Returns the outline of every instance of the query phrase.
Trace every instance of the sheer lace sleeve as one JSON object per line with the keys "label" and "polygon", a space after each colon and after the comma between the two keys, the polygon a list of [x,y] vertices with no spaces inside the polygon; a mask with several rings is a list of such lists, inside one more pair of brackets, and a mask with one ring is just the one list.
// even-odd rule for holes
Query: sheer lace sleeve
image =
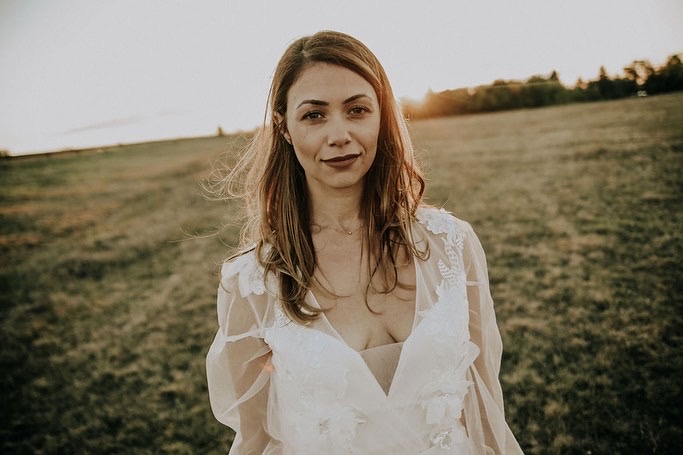
{"label": "sheer lace sleeve", "polygon": [[480,353],[469,373],[474,384],[473,393],[468,395],[465,405],[466,424],[474,453],[521,454],[521,450],[505,420],[502,391],[498,378],[502,353],[502,343],[495,316],[489,285],[486,261],[483,249],[476,235],[468,224],[464,223],[465,238],[463,248],[464,261],[467,275],[467,291],[470,310],[470,320],[469,324],[471,340],[480,348]]}
{"label": "sheer lace sleeve", "polygon": [[236,434],[229,454],[262,454],[272,442],[266,430],[268,387],[270,376],[270,349],[263,339],[264,321],[267,315],[268,301],[261,276],[253,253],[248,253],[223,266],[221,282],[218,291],[217,307],[219,328],[207,356],[207,376],[209,395],[213,413],[220,422],[232,428]]}

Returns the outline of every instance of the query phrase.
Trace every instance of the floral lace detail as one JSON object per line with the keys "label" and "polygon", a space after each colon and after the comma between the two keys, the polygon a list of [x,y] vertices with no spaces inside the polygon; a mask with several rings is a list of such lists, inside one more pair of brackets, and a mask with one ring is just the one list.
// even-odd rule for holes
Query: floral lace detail
{"label": "floral lace detail", "polygon": [[355,455],[359,453],[353,446],[352,442],[355,438],[357,425],[365,421],[355,409],[349,406],[331,405],[333,406],[316,406],[307,412],[300,415],[296,425],[296,438],[298,447],[307,447],[306,451],[301,453],[315,455],[326,453],[337,455]]}
{"label": "floral lace detail", "polygon": [[222,279],[230,279],[237,275],[239,289],[241,296],[245,297],[250,294],[260,295],[264,294],[266,290],[266,286],[263,267],[257,262],[255,251],[250,251],[242,255],[223,265],[222,274]]}
{"label": "floral lace detail", "polygon": [[[466,342],[458,349],[464,351],[461,355],[457,364],[447,363],[447,367],[435,368],[431,373],[431,379],[423,388],[420,394],[421,403],[424,410],[426,423],[432,427],[428,438],[432,447],[451,448],[452,444],[463,443],[467,438],[461,418],[464,405],[464,399],[467,394],[472,383],[466,379],[466,372],[478,353],[478,348],[472,343]],[[448,362],[454,362],[453,357]]]}
{"label": "floral lace detail", "polygon": [[457,242],[461,248],[463,237],[457,228],[455,218],[443,208],[437,209],[423,207],[417,210],[416,215],[419,222],[427,227],[433,234],[446,234],[447,236],[445,240],[447,244],[451,244],[455,245]]}
{"label": "floral lace detail", "polygon": [[455,445],[465,441],[467,436],[461,419],[464,399],[472,382],[466,380],[466,372],[480,351],[469,339],[469,317],[467,301],[466,280],[462,257],[464,235],[458,228],[455,218],[443,209],[422,209],[418,211],[418,220],[435,234],[440,235],[444,242],[444,251],[448,261],[439,260],[438,267],[443,279],[436,290],[437,301],[433,307],[422,314],[424,318],[422,322],[434,343],[434,348],[439,361],[430,374],[430,378],[421,391],[420,400],[425,413],[425,421],[431,428],[429,439],[430,447],[438,449],[450,449]]}
{"label": "floral lace detail", "polygon": [[458,227],[455,218],[449,213],[442,208],[438,209],[421,208],[417,213],[418,221],[426,226],[429,230],[435,234],[447,234],[443,239],[445,251],[450,265],[446,264],[440,260],[438,266],[443,278],[448,286],[457,286],[464,282],[460,279],[464,269],[462,255],[464,240],[464,236]]}
{"label": "floral lace detail", "polygon": [[466,379],[467,370],[479,353],[479,348],[469,340],[467,309],[457,316],[452,313],[457,309],[448,304],[453,300],[443,300],[450,297],[442,291],[439,302],[426,314],[423,323],[434,343],[434,347],[438,360],[437,364],[432,370],[428,381],[420,392],[420,402],[425,414],[425,421],[430,426],[429,441],[432,447],[447,449],[466,440],[466,434],[461,420],[464,399],[472,383]]}
{"label": "floral lace detail", "polygon": [[273,351],[273,362],[277,375],[275,379],[277,386],[286,388],[290,392],[284,395],[297,397],[295,401],[280,404],[289,430],[288,436],[301,454],[312,454],[352,455],[358,453],[353,444],[358,426],[366,421],[360,411],[346,404],[345,396],[347,391],[347,369],[336,364],[329,351],[329,340],[325,334],[302,326],[291,321],[285,314],[279,301],[274,308],[275,326],[267,331],[265,339]]}
{"label": "floral lace detail", "polygon": [[[430,438],[431,449],[438,449],[448,451],[444,453],[452,453],[451,450],[457,445],[461,445],[467,441],[467,434],[463,424],[459,422],[447,428],[433,433]],[[430,454],[434,453],[433,450],[428,450]]]}

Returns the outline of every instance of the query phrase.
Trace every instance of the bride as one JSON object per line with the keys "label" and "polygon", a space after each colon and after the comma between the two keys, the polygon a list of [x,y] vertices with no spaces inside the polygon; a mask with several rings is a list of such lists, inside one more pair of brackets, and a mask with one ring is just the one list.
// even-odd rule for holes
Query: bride
{"label": "bride", "polygon": [[207,373],[211,407],[218,420],[236,431],[230,454],[437,454],[522,453],[505,421],[501,388],[498,379],[502,346],[491,301],[484,253],[471,227],[443,210],[423,206],[424,179],[415,160],[404,120],[381,64],[365,45],[346,34],[326,31],[295,41],[285,52],[274,73],[269,102],[269,119],[237,166],[221,181],[224,197],[244,200],[248,218],[242,233],[242,250],[223,266],[218,295],[218,331],[207,357]]}

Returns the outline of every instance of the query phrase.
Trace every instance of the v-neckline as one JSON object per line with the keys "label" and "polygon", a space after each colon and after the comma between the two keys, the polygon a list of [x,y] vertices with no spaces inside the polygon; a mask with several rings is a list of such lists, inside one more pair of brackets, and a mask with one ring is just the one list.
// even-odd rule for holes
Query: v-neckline
{"label": "v-neckline", "polygon": [[[402,341],[396,341],[396,343],[403,342],[405,343],[410,337],[414,331],[417,324],[420,293],[421,286],[419,285],[422,279],[421,271],[418,265],[418,259],[413,257],[413,263],[415,274],[415,299],[413,307],[414,311],[413,320],[410,334]],[[329,328],[335,338],[337,338],[350,349],[356,352],[361,352],[365,350],[394,343],[387,343],[383,345],[379,345],[365,348],[359,351],[350,346],[348,342],[343,338],[334,326],[329,320],[324,312],[320,312],[320,316],[321,318]],[[316,308],[323,309],[312,291],[309,290],[307,294]]]}
{"label": "v-neckline", "polygon": [[[418,265],[418,259],[413,257],[413,262],[415,270],[415,289],[414,316],[410,334],[401,342],[396,343],[403,343],[399,357],[398,363],[391,380],[391,383],[387,393],[383,389],[362,356],[361,352],[351,347],[335,328],[323,312],[319,314],[325,324],[329,327],[331,334],[325,331],[308,326],[303,327],[319,332],[335,340],[349,351],[351,351],[364,367],[366,372],[373,380],[380,392],[388,399],[391,397],[397,378],[401,372],[407,346],[410,342],[419,324],[418,319],[418,311],[421,294],[422,271]],[[307,295],[316,308],[322,308],[314,295],[310,289]],[[395,343],[388,343],[383,345],[379,345],[363,349],[366,350],[389,345]]]}

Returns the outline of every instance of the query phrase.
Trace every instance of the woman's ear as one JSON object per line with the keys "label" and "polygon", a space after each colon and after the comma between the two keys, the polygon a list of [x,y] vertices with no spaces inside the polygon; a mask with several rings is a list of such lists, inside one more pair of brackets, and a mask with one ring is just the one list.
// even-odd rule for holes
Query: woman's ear
{"label": "woman's ear", "polygon": [[275,122],[277,126],[279,132],[291,146],[291,142],[292,143],[290,134],[287,130],[287,128],[284,116],[278,112],[274,113],[275,118]]}

